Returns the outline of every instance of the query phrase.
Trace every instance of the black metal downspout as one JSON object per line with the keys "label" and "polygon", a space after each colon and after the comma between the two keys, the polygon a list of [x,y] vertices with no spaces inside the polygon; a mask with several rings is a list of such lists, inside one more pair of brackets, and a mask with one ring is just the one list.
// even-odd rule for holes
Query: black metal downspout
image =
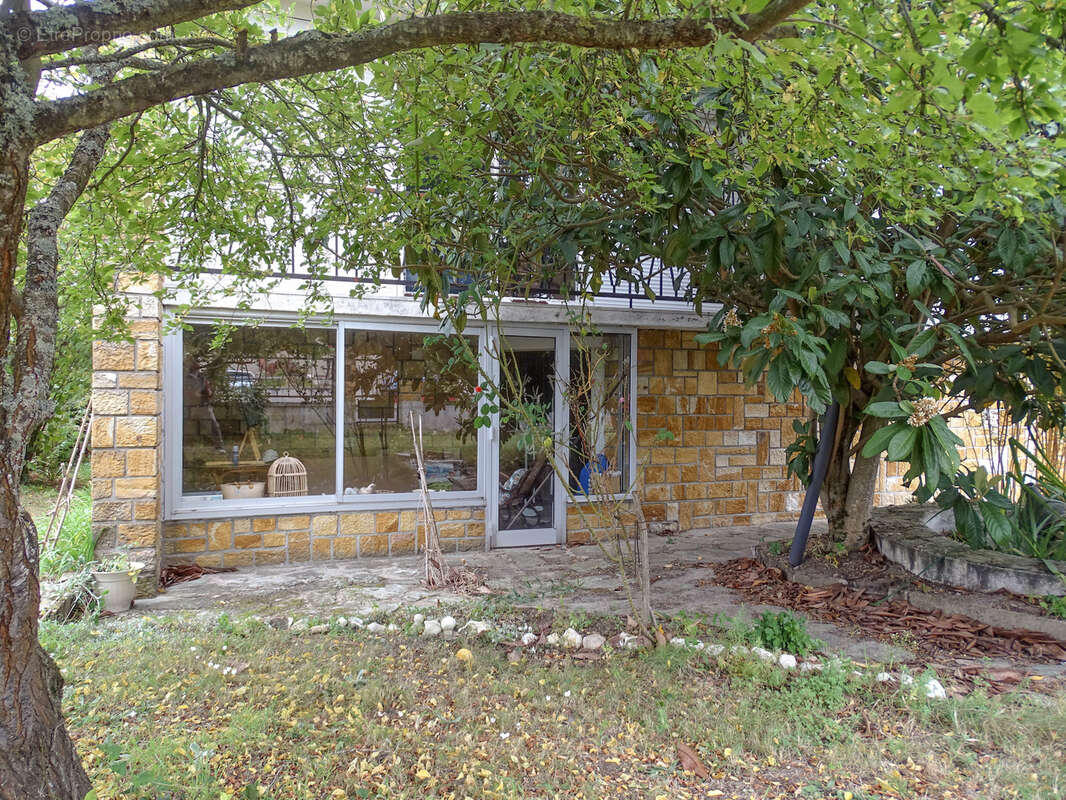
{"label": "black metal downspout", "polygon": [[810,480],[790,550],[789,562],[792,567],[797,567],[803,562],[808,538],[833,447],[840,407],[838,402],[834,401],[822,416],[820,428],[820,437]]}

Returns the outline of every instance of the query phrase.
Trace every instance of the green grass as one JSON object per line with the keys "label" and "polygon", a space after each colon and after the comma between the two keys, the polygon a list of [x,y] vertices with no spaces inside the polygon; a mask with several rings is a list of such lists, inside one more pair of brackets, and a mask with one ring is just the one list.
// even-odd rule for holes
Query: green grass
{"label": "green grass", "polygon": [[[243,618],[210,625],[183,618],[133,619],[43,627],[42,640],[66,674],[65,713],[99,798],[475,798],[578,797],[590,798],[823,797],[1051,798],[1061,796],[1066,779],[1060,731],[1066,730],[1066,702],[1061,694],[988,697],[979,691],[960,699],[928,702],[916,692],[852,678],[849,667],[796,675],[748,658],[715,659],[670,648],[641,655],[612,654],[598,661],[571,660],[559,654],[529,655],[511,664],[504,649],[484,641],[430,641],[398,634],[381,638],[340,629],[328,635],[295,636]],[[693,748],[712,776],[705,782],[680,768],[676,749],[681,742]],[[465,644],[475,655],[469,670],[453,656]],[[241,669],[226,675],[209,663]]]}
{"label": "green grass", "polygon": [[33,518],[42,547],[40,562],[41,574],[46,577],[57,577],[68,571],[75,570],[91,562],[93,558],[93,542],[91,524],[91,495],[88,487],[76,488],[67,514],[54,546],[44,549],[44,538],[48,528],[51,511],[58,494],[53,486],[29,484],[21,487],[21,498],[23,506]]}

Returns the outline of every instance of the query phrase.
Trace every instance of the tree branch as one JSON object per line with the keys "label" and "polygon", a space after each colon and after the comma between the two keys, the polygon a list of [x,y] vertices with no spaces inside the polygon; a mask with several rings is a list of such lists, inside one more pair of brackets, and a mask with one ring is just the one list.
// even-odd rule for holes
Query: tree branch
{"label": "tree branch", "polygon": [[17,403],[7,421],[6,434],[24,442],[41,420],[48,399],[49,383],[53,364],[58,323],[58,300],[57,275],[59,258],[58,229],[83,191],[103,157],[110,132],[110,123],[85,131],[76,146],[66,169],[47,196],[29,212],[26,236],[26,274],[22,292],[22,314],[18,322],[13,363],[13,388]]}
{"label": "tree branch", "polygon": [[98,2],[82,2],[50,8],[44,11],[25,12],[15,15],[2,26],[19,46],[19,58],[26,58],[68,51],[86,45],[102,45],[126,35],[142,33],[205,17],[212,14],[256,5],[263,0],[111,0],[106,4]]}
{"label": "tree branch", "polygon": [[214,48],[233,49],[234,43],[218,37],[187,37],[185,38],[157,38],[126,48],[108,53],[95,52],[90,54],[42,62],[41,71],[89,65],[110,65],[116,62],[125,62],[133,56],[150,49],[173,48],[195,50]]}
{"label": "tree branch", "polygon": [[678,19],[635,21],[592,19],[547,11],[454,13],[422,18],[412,18],[351,33],[335,34],[309,31],[272,43],[252,47],[242,54],[227,53],[174,65],[150,74],[136,75],[75,97],[40,103],[36,113],[37,144],[129,115],[166,102],[248,83],[262,83],[365,64],[389,55],[415,49],[462,44],[500,44],[548,42],[603,49],[664,50],[703,47],[725,33],[750,41],[764,36],[774,23],[810,0],[789,0],[772,4],[740,25],[730,19],[706,20]]}
{"label": "tree branch", "polygon": [[773,0],[761,11],[743,18],[745,29],[742,38],[748,41],[754,41],[764,37],[772,29],[793,13],[809,5],[811,0]]}

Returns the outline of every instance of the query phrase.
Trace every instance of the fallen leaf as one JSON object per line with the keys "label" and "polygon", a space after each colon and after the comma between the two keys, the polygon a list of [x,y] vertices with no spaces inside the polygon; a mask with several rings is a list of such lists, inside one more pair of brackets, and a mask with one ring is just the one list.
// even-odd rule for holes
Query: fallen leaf
{"label": "fallen leaf", "polygon": [[710,772],[701,761],[694,750],[689,746],[681,742],[678,746],[678,756],[681,765],[684,770],[692,772],[698,777],[705,780],[710,777]]}

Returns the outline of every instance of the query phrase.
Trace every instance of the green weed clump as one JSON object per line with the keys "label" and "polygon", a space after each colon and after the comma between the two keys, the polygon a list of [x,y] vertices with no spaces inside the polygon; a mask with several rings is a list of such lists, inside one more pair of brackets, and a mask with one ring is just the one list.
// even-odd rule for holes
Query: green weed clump
{"label": "green weed clump", "polygon": [[818,642],[807,632],[805,619],[786,611],[777,613],[767,612],[759,616],[752,625],[748,640],[753,644],[758,644],[768,649],[784,651],[801,656],[805,656],[818,647]]}
{"label": "green weed clump", "polygon": [[[40,569],[43,576],[53,578],[83,568],[94,559],[94,542],[91,523],[91,503],[90,494],[87,489],[76,490],[71,505],[55,544],[42,551],[40,558]],[[37,521],[38,532],[42,537],[47,529],[48,520],[46,516]]]}

